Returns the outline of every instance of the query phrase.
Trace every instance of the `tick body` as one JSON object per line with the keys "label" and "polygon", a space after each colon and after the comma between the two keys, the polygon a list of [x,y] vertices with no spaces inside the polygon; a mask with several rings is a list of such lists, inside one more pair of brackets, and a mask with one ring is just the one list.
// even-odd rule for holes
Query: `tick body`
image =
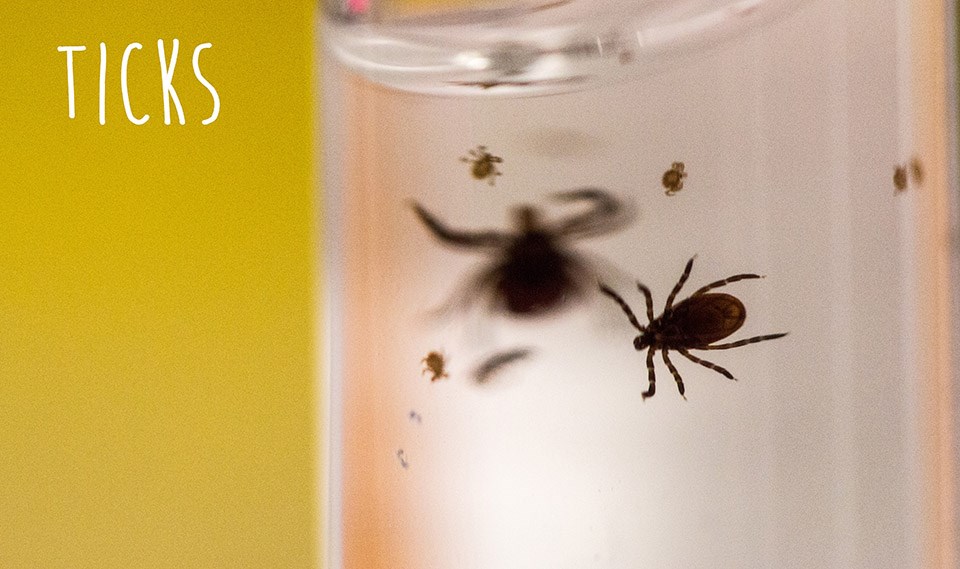
{"label": "tick body", "polygon": [[683,179],[688,175],[685,171],[685,166],[683,162],[673,162],[671,168],[664,173],[662,177],[662,185],[666,188],[665,195],[672,195],[683,189]]}
{"label": "tick body", "polygon": [[496,177],[502,175],[495,165],[504,162],[501,157],[493,155],[487,151],[487,147],[482,145],[474,149],[469,151],[469,156],[464,156],[460,158],[461,162],[471,163],[471,175],[478,180],[488,180],[489,185],[495,185]]}
{"label": "tick body", "polygon": [[449,377],[445,368],[446,363],[445,358],[442,353],[436,351],[432,351],[420,361],[425,365],[421,375],[429,372],[431,375],[431,382],[439,380],[439,379]]}
{"label": "tick body", "polygon": [[676,351],[691,361],[715,371],[732,380],[736,379],[730,372],[718,365],[693,355],[689,350],[718,350],[734,348],[757,342],[784,337],[786,333],[769,334],[721,344],[715,343],[728,337],[740,329],[746,318],[745,306],[739,299],[729,294],[709,291],[740,280],[763,278],[755,274],[737,274],[701,287],[686,299],[674,305],[674,300],[689,276],[694,259],[690,258],[683,273],[668,297],[663,313],[654,319],[652,294],[646,286],[638,282],[638,289],[644,295],[648,322],[646,326],[641,325],[628,304],[614,291],[601,283],[600,290],[615,301],[622,309],[630,322],[640,333],[633,341],[634,347],[637,351],[647,350],[648,388],[642,395],[644,400],[655,395],[656,385],[654,362],[655,351],[660,350],[663,359],[675,380],[680,394],[684,397],[685,387],[682,378],[669,357],[668,351]]}

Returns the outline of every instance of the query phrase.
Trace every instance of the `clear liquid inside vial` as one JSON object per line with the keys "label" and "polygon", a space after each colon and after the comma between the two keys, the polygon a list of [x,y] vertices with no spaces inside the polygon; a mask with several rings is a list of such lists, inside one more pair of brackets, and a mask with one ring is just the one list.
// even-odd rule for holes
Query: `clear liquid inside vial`
{"label": "clear liquid inside vial", "polygon": [[[328,97],[327,212],[334,421],[334,567],[351,568],[560,569],[662,567],[912,567],[920,544],[912,454],[918,446],[910,406],[918,347],[911,340],[917,284],[910,275],[915,259],[908,209],[912,190],[897,191],[891,177],[901,157],[905,111],[898,65],[896,9],[879,2],[839,19],[830,2],[809,2],[797,10],[756,2],[610,2],[605,20],[578,21],[579,2],[494,4],[473,11],[451,10],[432,17],[338,5],[328,40],[342,67],[331,70]],[[691,258],[696,258],[674,306],[702,287],[736,274],[758,275],[712,289],[733,296],[747,312],[742,327],[721,323],[713,304],[676,325],[667,353],[684,384],[685,397],[659,349],[653,359],[657,393],[649,398],[648,348],[636,349],[637,327],[600,283],[623,298],[642,329],[650,325],[640,282],[650,290],[655,320]],[[523,212],[536,215],[564,258],[564,271],[511,274],[510,240],[524,234]],[[646,22],[645,29],[701,21],[701,36],[673,36],[659,45],[638,43],[635,29],[628,57],[625,28]],[[697,349],[711,327],[733,332],[713,345],[785,331],[787,336],[721,350]],[[847,40],[869,32],[876,41],[870,54],[850,52]],[[443,68],[466,53],[487,59],[483,69]],[[748,24],[704,25],[716,13],[753,18]],[[683,355],[683,351],[728,370],[738,381]],[[573,50],[588,37],[594,37],[594,52]],[[543,246],[523,258],[542,260]],[[515,51],[496,59],[505,44]]]}

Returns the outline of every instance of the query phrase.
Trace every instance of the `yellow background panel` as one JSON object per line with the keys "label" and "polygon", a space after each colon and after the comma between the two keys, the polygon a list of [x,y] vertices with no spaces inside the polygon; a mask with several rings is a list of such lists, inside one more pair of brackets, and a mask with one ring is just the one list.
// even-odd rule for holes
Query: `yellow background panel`
{"label": "yellow background panel", "polygon": [[[313,144],[313,3],[244,1],[94,2],[57,0],[0,6],[0,440],[0,567],[21,569],[302,568],[315,566],[318,555],[315,362]],[[157,39],[163,39],[169,60],[173,37],[181,42],[173,80],[187,123],[164,125]],[[129,82],[133,112],[152,117],[141,127],[127,121],[121,97],[120,63],[124,48],[133,41],[144,45],[130,57]],[[199,122],[212,112],[212,96],[194,77],[191,60],[195,46],[212,43],[200,56],[201,72],[221,96],[220,118],[205,127]],[[75,54],[76,119],[67,117],[66,58],[57,45],[86,45],[87,51]],[[99,42],[107,43],[106,125],[98,124]]]}

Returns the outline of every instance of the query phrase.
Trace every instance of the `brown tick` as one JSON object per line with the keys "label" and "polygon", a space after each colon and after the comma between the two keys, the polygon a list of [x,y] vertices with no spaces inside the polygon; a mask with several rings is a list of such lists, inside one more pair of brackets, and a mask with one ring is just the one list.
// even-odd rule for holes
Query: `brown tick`
{"label": "brown tick", "polygon": [[471,173],[474,178],[478,180],[482,180],[487,179],[490,186],[495,185],[496,177],[503,174],[497,169],[496,164],[504,162],[502,158],[491,154],[487,151],[487,147],[482,145],[474,149],[469,151],[469,156],[462,156],[460,160],[471,164]]}
{"label": "brown tick", "polygon": [[683,179],[688,175],[685,171],[685,166],[683,162],[673,162],[671,168],[664,173],[662,177],[662,185],[666,188],[665,195],[673,195],[683,188]]}
{"label": "brown tick", "polygon": [[728,337],[739,329],[745,321],[746,313],[743,303],[734,296],[723,293],[708,293],[708,291],[740,280],[762,278],[755,274],[738,274],[703,286],[686,299],[673,306],[673,302],[690,273],[694,258],[690,258],[684,271],[668,297],[663,313],[655,319],[653,315],[653,304],[651,292],[646,286],[638,282],[638,288],[645,298],[648,326],[642,326],[631,309],[619,295],[601,283],[600,290],[618,303],[630,322],[640,333],[633,341],[636,351],[647,349],[646,365],[648,372],[648,389],[642,394],[643,400],[655,394],[654,354],[659,348],[664,362],[675,379],[679,392],[683,396],[685,391],[683,380],[668,356],[670,350],[677,351],[693,362],[713,370],[730,379],[736,379],[729,371],[715,364],[692,355],[689,350],[718,350],[734,348],[757,342],[784,337],[786,333],[769,334],[721,344],[713,343]]}
{"label": "brown tick", "polygon": [[432,373],[431,382],[435,381],[439,379],[449,377],[445,368],[446,363],[445,358],[442,353],[436,351],[432,351],[420,361],[425,365],[421,375],[428,373]]}
{"label": "brown tick", "polygon": [[492,309],[522,317],[540,316],[577,300],[595,282],[589,264],[569,246],[571,240],[606,234],[621,227],[629,217],[620,201],[603,190],[596,188],[582,188],[553,195],[554,199],[567,202],[588,202],[592,207],[584,212],[551,222],[545,219],[540,209],[526,204],[513,207],[514,230],[507,232],[489,230],[476,232],[458,230],[449,228],[419,204],[414,203],[414,212],[435,237],[443,243],[459,248],[477,250],[488,255],[491,261],[469,281],[466,291],[453,300],[465,303],[486,295]]}

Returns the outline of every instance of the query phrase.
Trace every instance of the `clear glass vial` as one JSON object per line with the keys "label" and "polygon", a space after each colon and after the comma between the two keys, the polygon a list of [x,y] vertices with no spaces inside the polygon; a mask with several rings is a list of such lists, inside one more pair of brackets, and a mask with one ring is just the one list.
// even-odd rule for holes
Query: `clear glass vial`
{"label": "clear glass vial", "polygon": [[951,567],[957,561],[954,520],[951,267],[957,252],[949,184],[945,65],[942,3],[920,0],[558,0],[522,1],[331,0],[324,3],[324,184],[330,447],[330,567],[349,569],[530,569]]}

